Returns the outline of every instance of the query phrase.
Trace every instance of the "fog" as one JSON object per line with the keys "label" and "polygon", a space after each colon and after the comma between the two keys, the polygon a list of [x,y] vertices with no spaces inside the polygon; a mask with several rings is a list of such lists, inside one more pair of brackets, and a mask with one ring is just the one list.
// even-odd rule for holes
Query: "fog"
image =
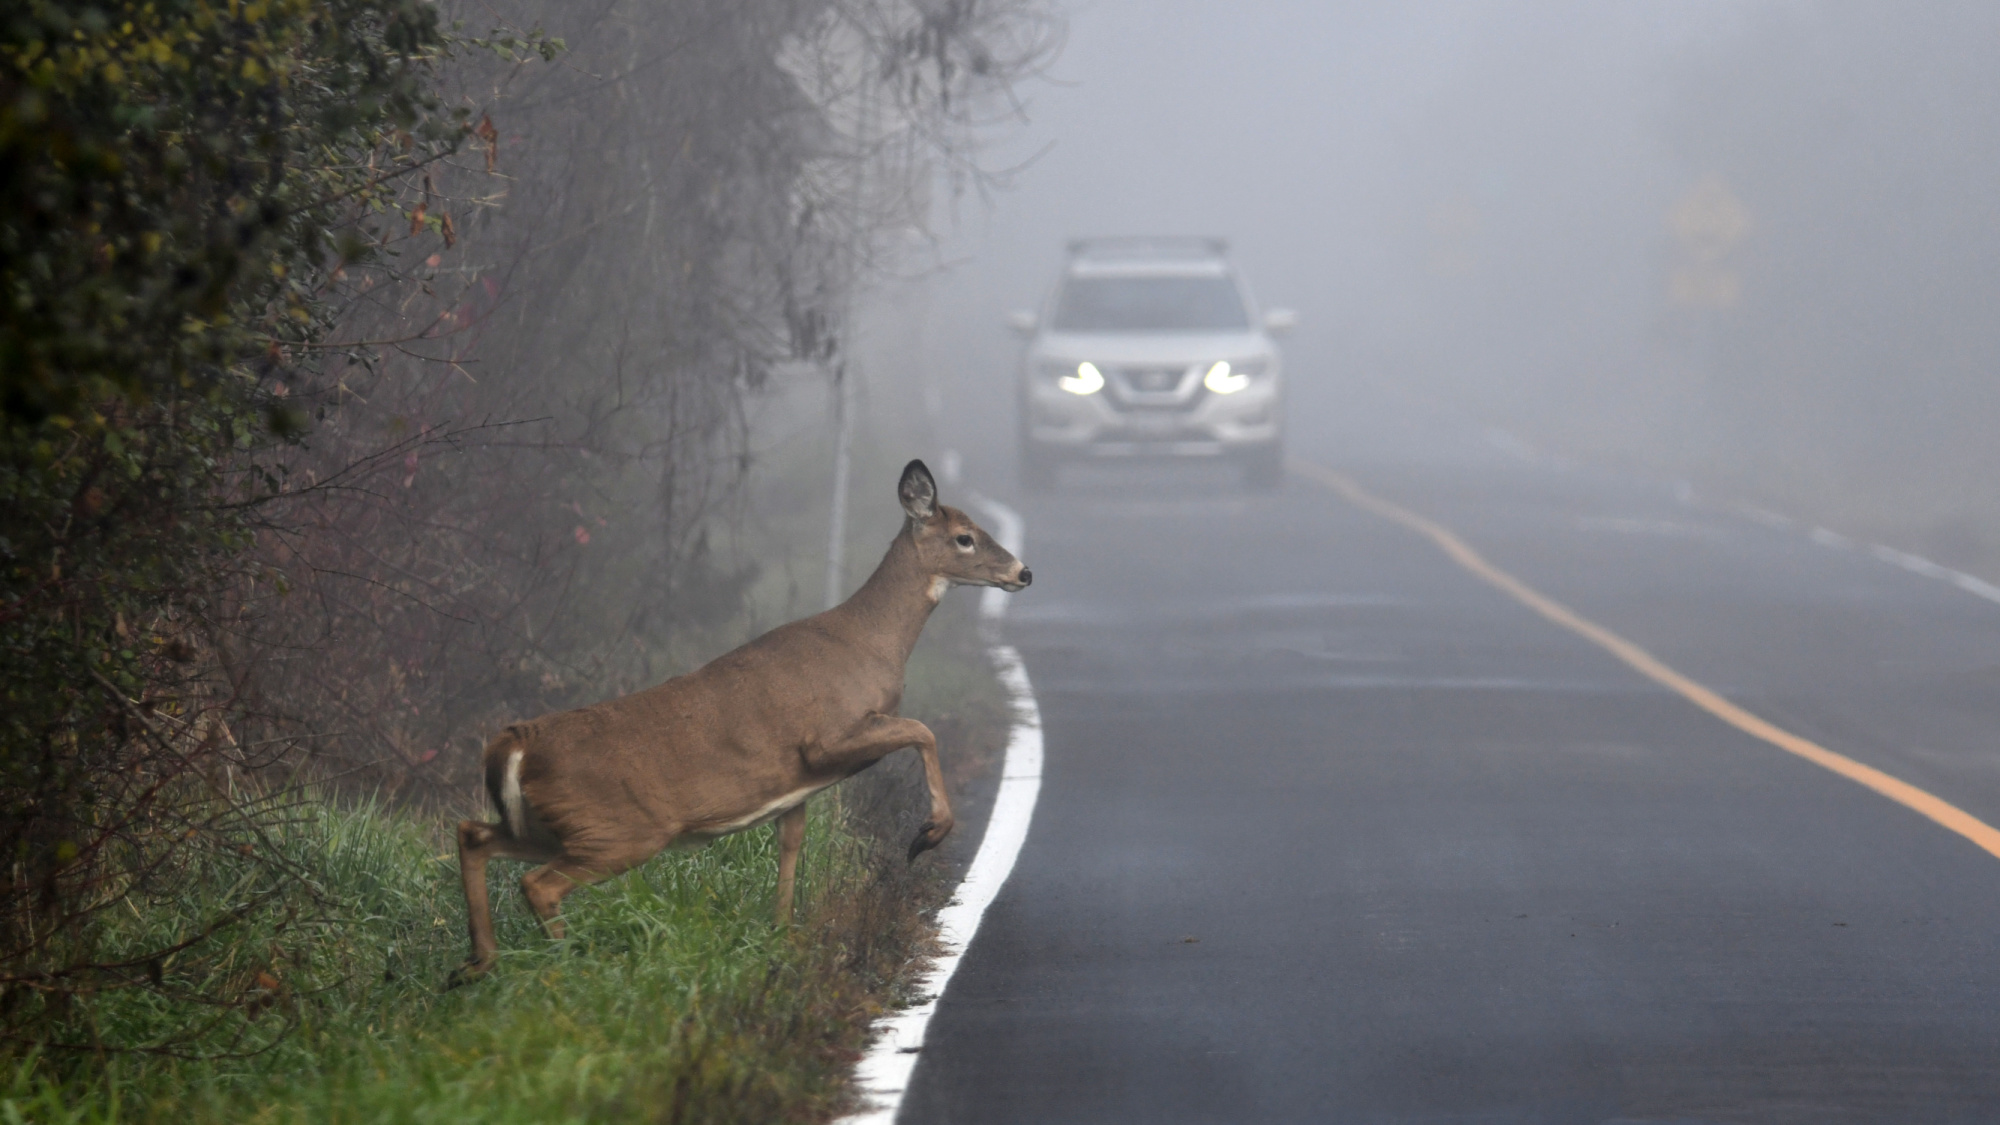
{"label": "fog", "polygon": [[1979,4],[1572,2],[1227,5],[1101,0],[1070,9],[1067,48],[1042,82],[1023,89],[1022,122],[982,156],[1008,182],[997,192],[940,191],[933,220],[943,272],[924,282],[924,366],[949,439],[1007,465],[1020,343],[1004,331],[1005,310],[1040,303],[1072,235],[1221,234],[1262,305],[1297,308],[1301,326],[1286,342],[1292,449],[1336,458],[1386,401],[1482,429],[1502,429],[1537,447],[1693,481],[1716,496],[1770,505],[1991,569],[2000,517],[1986,432],[2000,405],[1991,389],[2000,204],[1989,189],[2000,84],[1990,60],[2000,15]]}

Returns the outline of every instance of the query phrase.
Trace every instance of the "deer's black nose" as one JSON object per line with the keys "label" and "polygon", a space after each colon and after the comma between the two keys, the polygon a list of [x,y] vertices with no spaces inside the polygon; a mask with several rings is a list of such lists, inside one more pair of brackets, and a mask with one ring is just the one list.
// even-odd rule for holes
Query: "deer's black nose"
{"label": "deer's black nose", "polygon": [[1019,581],[1023,587],[1031,585],[1033,580],[1032,571],[1028,568],[1024,566],[1019,573]]}

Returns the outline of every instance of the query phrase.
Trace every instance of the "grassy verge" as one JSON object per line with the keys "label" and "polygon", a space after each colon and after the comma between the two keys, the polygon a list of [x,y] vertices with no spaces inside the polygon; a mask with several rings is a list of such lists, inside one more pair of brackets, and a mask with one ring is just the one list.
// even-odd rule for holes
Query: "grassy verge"
{"label": "grassy verge", "polygon": [[[925,809],[919,779],[905,753],[814,802],[801,874],[803,921],[789,933],[770,924],[777,861],[771,829],[743,833],[696,852],[669,852],[637,871],[571,897],[567,940],[544,941],[502,866],[495,865],[495,907],[503,953],[497,971],[477,985],[445,993],[439,985],[464,954],[463,903],[444,818],[306,801],[272,842],[319,881],[319,893],[220,936],[227,954],[203,958],[200,972],[227,974],[243,1002],[218,1014],[181,1008],[149,989],[111,994],[75,1012],[73,1041],[135,1045],[171,1040],[194,1018],[215,1021],[201,1043],[260,1049],[241,1057],[197,1058],[76,1050],[0,1057],[0,1121],[95,1122],[755,1122],[824,1120],[840,1107],[847,1070],[875,1014],[902,999],[897,990],[930,936],[924,915],[939,905],[950,880],[942,863],[904,864],[898,852]],[[1006,707],[974,637],[969,597],[949,602],[912,662],[905,712],[933,723],[960,778],[990,767],[1005,741]],[[107,927],[187,932],[246,889],[233,884],[224,856],[198,895],[107,915]]]}

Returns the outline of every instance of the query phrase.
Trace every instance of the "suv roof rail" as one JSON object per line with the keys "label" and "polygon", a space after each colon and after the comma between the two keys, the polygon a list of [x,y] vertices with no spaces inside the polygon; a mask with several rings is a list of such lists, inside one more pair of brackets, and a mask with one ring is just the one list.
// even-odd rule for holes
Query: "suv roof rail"
{"label": "suv roof rail", "polygon": [[1126,258],[1222,258],[1228,254],[1228,244],[1225,238],[1204,236],[1108,236],[1070,239],[1067,246],[1069,257]]}

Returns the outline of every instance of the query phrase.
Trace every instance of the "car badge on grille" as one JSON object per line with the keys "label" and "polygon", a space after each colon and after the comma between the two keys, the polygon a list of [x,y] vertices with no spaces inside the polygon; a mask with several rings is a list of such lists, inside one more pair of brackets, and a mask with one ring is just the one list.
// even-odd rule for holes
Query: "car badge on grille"
{"label": "car badge on grille", "polygon": [[1178,381],[1177,373],[1169,370],[1142,370],[1133,373],[1133,380],[1139,390],[1151,392],[1165,391],[1173,389]]}

